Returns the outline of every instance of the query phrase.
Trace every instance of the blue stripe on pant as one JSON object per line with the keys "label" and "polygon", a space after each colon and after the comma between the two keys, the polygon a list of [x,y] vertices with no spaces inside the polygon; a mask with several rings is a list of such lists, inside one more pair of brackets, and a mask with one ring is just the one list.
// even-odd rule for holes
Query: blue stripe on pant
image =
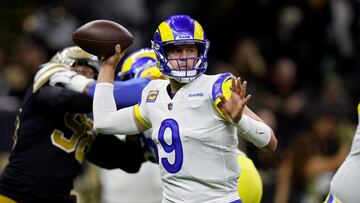
{"label": "blue stripe on pant", "polygon": [[243,202],[239,199],[240,200],[236,200],[229,203],[241,203]]}
{"label": "blue stripe on pant", "polygon": [[333,195],[330,193],[328,201],[328,203],[332,203],[333,199]]}

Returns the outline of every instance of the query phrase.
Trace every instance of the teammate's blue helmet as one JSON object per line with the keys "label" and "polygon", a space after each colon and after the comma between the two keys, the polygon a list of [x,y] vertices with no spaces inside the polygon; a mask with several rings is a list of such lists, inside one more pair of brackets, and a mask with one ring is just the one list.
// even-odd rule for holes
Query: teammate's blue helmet
{"label": "teammate's blue helmet", "polygon": [[157,64],[157,60],[156,55],[153,49],[149,48],[143,48],[129,55],[123,62],[120,68],[120,72],[117,76],[117,80],[119,80],[123,81],[135,78],[139,78],[148,77],[154,79],[165,79],[164,75],[160,72],[156,65]]}
{"label": "teammate's blue helmet", "polygon": [[[210,43],[207,39],[203,29],[201,25],[196,21],[187,15],[173,15],[161,23],[158,27],[154,35],[152,43],[152,47],[155,51],[158,61],[158,67],[163,74],[182,83],[187,83],[194,79],[198,76],[206,71],[207,65],[207,56],[208,50]],[[185,69],[175,68],[171,66],[167,57],[167,51],[169,47],[176,45],[181,45],[183,44],[194,44],[198,47],[199,56],[195,58],[195,62],[193,67],[188,67]],[[170,59],[173,60],[194,60],[194,58],[181,59],[180,58],[176,59]]]}

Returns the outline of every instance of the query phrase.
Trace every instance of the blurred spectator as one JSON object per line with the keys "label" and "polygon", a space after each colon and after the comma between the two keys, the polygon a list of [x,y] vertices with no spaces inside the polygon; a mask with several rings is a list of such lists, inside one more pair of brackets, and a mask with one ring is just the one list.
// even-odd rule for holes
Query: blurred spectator
{"label": "blurred spectator", "polygon": [[290,146],[286,149],[286,153],[278,168],[277,184],[274,202],[279,203],[317,203],[324,199],[327,193],[332,175],[340,165],[345,158],[349,149],[349,145],[341,143],[338,138],[339,135],[335,133],[340,121],[329,109],[323,109],[319,108],[312,117],[312,123],[311,128],[295,138]]}
{"label": "blurred spectator", "polygon": [[14,91],[24,88],[21,83],[24,78],[20,76],[25,75],[13,67],[6,66],[5,63],[4,58],[4,54],[2,49],[0,49],[0,114],[2,110],[3,111],[9,112],[13,111],[17,111],[20,106],[21,99],[17,97],[14,93]]}
{"label": "blurred spectator", "polygon": [[6,82],[5,84],[5,79],[4,75],[5,65],[3,49],[0,48],[0,96],[3,96],[8,94],[8,88]]}
{"label": "blurred spectator", "polygon": [[16,61],[12,64],[7,67],[5,74],[7,83],[9,86],[9,95],[17,97],[21,101],[25,93],[27,86],[33,81],[31,81],[37,68],[46,61],[47,57],[46,51],[43,46],[42,42],[38,41],[38,38],[33,38],[30,36],[23,39],[17,44],[16,57]]}
{"label": "blurred spectator", "polygon": [[306,120],[304,117],[304,111],[307,101],[306,93],[298,81],[297,68],[296,64],[289,58],[281,58],[276,63],[272,71],[268,87],[268,91],[264,91],[260,99],[263,105],[275,113],[278,121],[278,137],[279,141],[278,150],[280,151],[285,148],[291,141],[293,137],[298,131],[306,126]]}
{"label": "blurred spectator", "polygon": [[23,27],[26,32],[31,34],[44,41],[49,49],[54,52],[66,46],[69,46],[73,44],[71,36],[74,31],[76,30],[79,25],[77,19],[69,11],[68,5],[64,2],[61,1],[54,4],[46,4],[38,6],[33,12],[28,14],[23,21]]}
{"label": "blurred spectator", "polygon": [[330,9],[332,18],[331,27],[331,32],[332,34],[341,56],[345,57],[349,57],[353,55],[353,43],[351,35],[351,25],[353,21],[353,14],[352,5],[350,1],[342,0],[331,0],[329,1],[330,5]]}
{"label": "blurred spectator", "polygon": [[325,76],[324,75],[324,80],[321,89],[317,92],[318,96],[312,101],[314,107],[312,108],[316,108],[320,106],[326,108],[333,109],[333,110],[340,119],[350,117],[351,111],[351,102],[350,102],[348,93],[344,86],[343,82],[341,78],[335,74],[330,74],[330,73]]}
{"label": "blurred spectator", "polygon": [[265,61],[259,50],[257,45],[254,39],[250,38],[246,38],[237,41],[236,46],[231,59],[231,63],[234,68],[233,74],[244,78],[250,82],[253,81],[259,81],[264,78],[267,72],[266,65]]}
{"label": "blurred spectator", "polygon": [[72,191],[71,192],[77,195],[77,203],[101,203],[101,189],[100,172],[100,168],[97,166],[91,163],[92,162],[85,161],[82,165],[82,169],[77,177],[75,178],[74,183],[74,187]]}

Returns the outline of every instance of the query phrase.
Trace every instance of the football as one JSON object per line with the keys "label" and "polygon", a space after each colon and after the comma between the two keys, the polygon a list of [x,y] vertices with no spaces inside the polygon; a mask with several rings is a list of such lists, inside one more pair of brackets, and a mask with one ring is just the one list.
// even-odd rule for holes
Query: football
{"label": "football", "polygon": [[115,51],[115,45],[120,43],[122,51],[129,47],[133,42],[134,39],[132,34],[123,26],[115,22],[107,20],[96,20],[87,23],[78,28],[73,34],[72,37],[73,41],[81,48],[85,51],[99,57],[107,57],[113,55]]}

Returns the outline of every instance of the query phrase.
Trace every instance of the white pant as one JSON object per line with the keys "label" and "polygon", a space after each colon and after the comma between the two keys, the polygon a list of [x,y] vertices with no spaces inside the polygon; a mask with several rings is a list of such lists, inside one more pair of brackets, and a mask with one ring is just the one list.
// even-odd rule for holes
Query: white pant
{"label": "white pant", "polygon": [[150,162],[146,162],[142,164],[139,172],[134,174],[130,174],[118,169],[112,170],[101,170],[101,179],[103,188],[102,193],[102,201],[105,203],[160,203],[162,199],[162,186],[159,169],[158,165]]}
{"label": "white pant", "polygon": [[334,195],[340,200],[345,203],[360,203],[360,189],[359,191],[360,183],[360,153],[355,155],[349,155],[344,162],[340,167],[333,178],[331,182],[330,188],[330,192]]}

